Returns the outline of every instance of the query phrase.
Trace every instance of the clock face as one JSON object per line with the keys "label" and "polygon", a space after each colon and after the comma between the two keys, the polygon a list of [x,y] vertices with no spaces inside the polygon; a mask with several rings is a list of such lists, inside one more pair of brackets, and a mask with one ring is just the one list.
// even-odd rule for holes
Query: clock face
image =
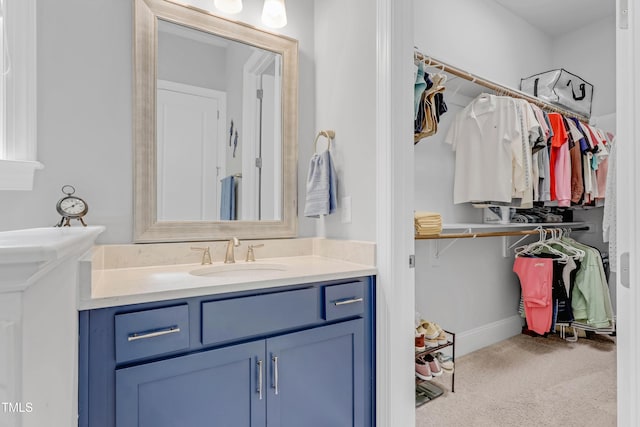
{"label": "clock face", "polygon": [[60,202],[60,208],[64,214],[71,216],[79,216],[85,213],[87,209],[87,207],[84,201],[75,197],[67,197]]}

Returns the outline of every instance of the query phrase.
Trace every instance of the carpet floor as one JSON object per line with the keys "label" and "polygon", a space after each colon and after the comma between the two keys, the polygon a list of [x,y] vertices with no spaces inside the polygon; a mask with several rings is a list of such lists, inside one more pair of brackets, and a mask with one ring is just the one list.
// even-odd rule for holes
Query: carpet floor
{"label": "carpet floor", "polygon": [[580,338],[575,344],[565,341],[554,335],[547,338],[520,335],[458,358],[455,363],[456,382],[455,393],[450,393],[451,375],[445,374],[435,381],[445,389],[445,394],[416,409],[416,427],[502,427],[521,426],[601,427],[616,426],[616,351],[615,338],[597,335],[592,338]]}

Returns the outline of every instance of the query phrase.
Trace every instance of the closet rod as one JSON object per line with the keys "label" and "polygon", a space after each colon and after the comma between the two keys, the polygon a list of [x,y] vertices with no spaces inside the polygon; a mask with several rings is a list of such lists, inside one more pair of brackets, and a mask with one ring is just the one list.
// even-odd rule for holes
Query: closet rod
{"label": "closet rod", "polygon": [[[516,231],[477,232],[457,233],[452,233],[433,235],[415,236],[415,240],[451,239],[466,238],[496,237],[509,236],[517,236],[536,235],[540,233],[539,229],[534,230]],[[577,227],[569,227],[568,229],[572,231],[589,231],[589,226],[579,226]],[[551,230],[564,229],[561,227],[555,228],[551,227],[549,228],[542,229],[546,234]],[[544,225],[550,225],[549,223]]]}
{"label": "closet rod", "polygon": [[535,104],[546,111],[556,112],[568,117],[574,117],[587,123],[589,122],[589,118],[571,111],[561,108],[520,91],[502,85],[480,77],[458,68],[445,63],[434,58],[415,51],[414,58],[424,62],[428,65],[439,69],[443,71],[480,85],[504,95],[516,98],[524,99],[531,103]]}

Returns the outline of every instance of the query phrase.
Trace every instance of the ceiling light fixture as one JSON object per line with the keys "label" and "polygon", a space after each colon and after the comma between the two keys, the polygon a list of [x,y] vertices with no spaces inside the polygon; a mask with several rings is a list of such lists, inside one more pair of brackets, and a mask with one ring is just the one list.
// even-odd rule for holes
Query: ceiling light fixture
{"label": "ceiling light fixture", "polygon": [[216,8],[223,12],[231,14],[235,14],[240,12],[243,9],[242,0],[214,0],[214,4]]}
{"label": "ceiling light fixture", "polygon": [[273,28],[281,28],[287,25],[287,21],[286,10],[284,0],[265,0],[264,3],[262,17],[262,22],[267,26]]}

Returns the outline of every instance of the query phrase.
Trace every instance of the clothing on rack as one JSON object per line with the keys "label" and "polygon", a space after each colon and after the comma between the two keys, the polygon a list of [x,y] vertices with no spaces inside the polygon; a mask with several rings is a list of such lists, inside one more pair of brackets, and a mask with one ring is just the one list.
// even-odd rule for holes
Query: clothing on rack
{"label": "clothing on rack", "polygon": [[481,94],[466,107],[458,113],[445,138],[445,142],[451,145],[455,153],[454,203],[494,201],[508,203],[512,201],[512,184],[513,150],[518,151],[518,145],[521,141],[521,133],[515,101],[510,98],[486,94]]}
{"label": "clothing on rack", "polygon": [[457,114],[445,138],[455,152],[454,204],[470,202],[478,206],[509,206],[519,208],[531,208],[535,201],[550,206],[567,207],[578,205],[598,206],[604,204],[610,140],[602,130],[555,112],[547,113],[521,99],[485,94],[481,94]]}
{"label": "clothing on rack", "polygon": [[416,61],[414,72],[415,79],[414,90],[414,144],[418,143],[422,139],[435,134],[437,130],[441,115],[447,112],[447,106],[443,94],[445,90],[446,75],[438,73],[434,74],[430,74],[425,70],[426,64],[421,61]]}
{"label": "clothing on rack", "polygon": [[539,259],[533,258],[517,257],[514,263],[514,272],[516,272],[522,285],[522,298],[527,321],[530,329],[542,335],[550,330],[552,319],[553,310],[552,303],[552,294],[551,290],[553,261],[550,259]]}
{"label": "clothing on rack", "polygon": [[[567,237],[556,236],[546,240],[541,239],[534,243],[516,248],[516,259],[514,263],[514,271],[518,276],[522,291],[521,304],[529,329],[541,335],[555,331],[553,325],[560,323],[582,329],[605,333],[615,331],[615,325],[609,290],[602,257],[598,250]],[[551,300],[545,299],[543,304],[536,300],[532,303],[532,295],[546,295],[551,294]]]}

